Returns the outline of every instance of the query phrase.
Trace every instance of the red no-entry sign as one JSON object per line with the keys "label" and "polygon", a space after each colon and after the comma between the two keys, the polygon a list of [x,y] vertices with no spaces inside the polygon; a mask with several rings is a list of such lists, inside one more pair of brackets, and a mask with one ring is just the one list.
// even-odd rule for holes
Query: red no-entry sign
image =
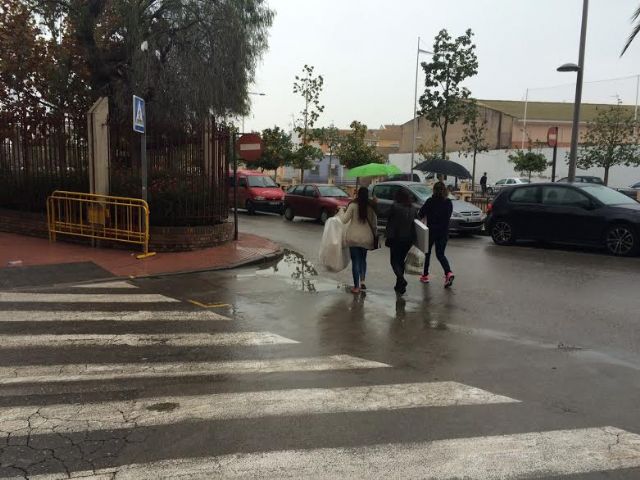
{"label": "red no-entry sign", "polygon": [[236,143],[236,150],[239,156],[246,162],[253,162],[258,160],[262,156],[263,148],[262,140],[259,134],[255,133],[249,133],[241,136]]}
{"label": "red no-entry sign", "polygon": [[550,127],[548,130],[547,140],[550,147],[556,147],[557,145],[558,131],[558,127]]}

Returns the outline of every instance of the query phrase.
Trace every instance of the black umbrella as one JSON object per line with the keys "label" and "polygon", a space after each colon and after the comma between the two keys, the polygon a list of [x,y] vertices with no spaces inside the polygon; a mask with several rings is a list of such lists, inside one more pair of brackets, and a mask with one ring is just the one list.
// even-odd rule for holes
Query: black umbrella
{"label": "black umbrella", "polygon": [[439,159],[431,159],[418,164],[413,168],[421,171],[439,174],[456,177],[462,179],[471,178],[471,175],[465,167],[452,161]]}

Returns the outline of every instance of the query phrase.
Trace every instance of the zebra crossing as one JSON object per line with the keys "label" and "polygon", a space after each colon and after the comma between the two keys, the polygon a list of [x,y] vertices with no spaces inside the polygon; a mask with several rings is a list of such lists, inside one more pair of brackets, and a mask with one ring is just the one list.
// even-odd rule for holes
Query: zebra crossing
{"label": "zebra crossing", "polygon": [[[97,445],[112,432],[119,432],[123,439],[114,450],[121,451],[136,431],[180,426],[183,430],[209,424],[221,425],[225,422],[260,422],[275,419],[329,418],[342,415],[403,415],[423,409],[448,409],[526,407],[526,402],[451,380],[371,383],[332,386],[286,385],[285,389],[246,382],[238,391],[175,392],[159,395],[108,396],[84,400],[59,394],[40,402],[26,397],[0,404],[0,478],[26,478],[44,480],[68,478],[108,479],[207,478],[261,479],[266,478],[351,478],[470,479],[474,480],[525,479],[640,468],[640,435],[602,424],[587,428],[561,429],[422,441],[380,442],[346,446],[341,444],[278,449],[265,445],[264,451],[243,451],[215,454],[184,455],[182,450],[139,461],[135,458],[122,461],[112,451],[99,457]],[[268,374],[286,375],[296,373],[325,376],[363,372],[394,372],[394,365],[343,353],[327,355],[288,355],[288,349],[305,350],[301,341],[268,331],[238,330],[233,319],[208,310],[196,310],[171,297],[144,292],[128,281],[76,285],[63,293],[39,292],[0,292],[0,325],[56,323],[63,333],[0,333],[0,390],[35,385],[54,390],[72,382],[78,385],[99,382],[133,382],[146,379],[192,382],[222,376],[261,378]],[[42,348],[59,354],[54,357],[64,359],[64,352],[77,347],[110,349],[116,361],[100,363],[90,359],[33,365],[29,358],[3,364],[3,353]],[[222,358],[205,361],[189,357],[191,349],[217,349],[248,349],[251,354],[267,347],[272,354],[266,358]],[[162,349],[168,347],[187,349],[181,354],[151,361],[117,361],[122,348]],[[150,330],[144,333],[75,333],[72,327],[87,322],[90,326],[112,321],[124,326],[140,323]],[[193,333],[158,331],[157,321],[186,325],[215,325],[215,331]]]}

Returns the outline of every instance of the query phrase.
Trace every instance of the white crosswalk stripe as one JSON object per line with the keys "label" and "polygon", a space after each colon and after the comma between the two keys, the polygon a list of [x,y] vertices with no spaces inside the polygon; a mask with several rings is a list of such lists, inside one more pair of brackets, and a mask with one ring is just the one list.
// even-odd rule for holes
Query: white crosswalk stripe
{"label": "white crosswalk stripe", "polygon": [[[95,471],[78,472],[71,478],[132,480],[157,479],[319,479],[368,479],[490,480],[536,478],[561,475],[573,475],[629,468],[640,467],[640,436],[612,427],[594,428],[455,439],[418,443],[377,445],[353,448],[330,448],[226,455],[207,458],[178,459],[131,465]],[[52,475],[29,476],[33,480],[56,480],[63,477]]]}
{"label": "white crosswalk stripe", "polygon": [[25,335],[4,335],[0,337],[0,348],[55,347],[69,347],[90,346],[103,347],[126,346],[138,347],[145,346],[164,346],[187,347],[212,346],[240,346],[294,344],[299,342],[268,332],[225,332],[221,333],[194,333],[158,334],[95,334]]}
{"label": "white crosswalk stripe", "polygon": [[0,302],[31,302],[54,303],[156,303],[178,302],[180,301],[163,295],[155,294],[136,294],[132,293],[128,294],[83,294],[50,293],[0,292]]}
{"label": "white crosswalk stripe", "polygon": [[113,281],[109,282],[105,282],[75,285],[74,288],[80,288],[103,289],[137,289],[138,287],[132,284],[125,281]]}
{"label": "white crosswalk stripe", "polygon": [[155,321],[159,320],[176,321],[211,321],[230,320],[229,318],[208,310],[184,311],[177,310],[161,311],[145,310],[137,311],[84,311],[72,310],[58,311],[36,310],[0,310],[0,322],[51,321],[65,322],[72,321],[117,321],[121,322],[134,321]]}
{"label": "white crosswalk stripe", "polygon": [[355,369],[389,368],[389,365],[346,355],[336,355],[325,357],[316,357],[210,362],[104,364],[84,364],[0,367],[0,384],[6,385],[24,383],[50,383],[89,380],[117,380],[160,377],[166,378],[205,375],[272,373],[281,372],[307,372]]}
{"label": "white crosswalk stripe", "polygon": [[[453,381],[392,383],[364,381],[355,375],[371,374],[374,379],[386,378],[382,372],[393,372],[392,365],[348,355],[337,355],[270,358],[300,342],[266,331],[219,331],[208,333],[163,333],[160,326],[153,332],[154,321],[176,321],[181,326],[194,322],[214,321],[216,329],[225,329],[235,325],[229,318],[208,310],[171,310],[179,301],[160,294],[136,293],[137,287],[125,281],[76,285],[73,289],[103,289],[102,293],[38,293],[0,292],[0,303],[57,304],[70,309],[21,309],[0,310],[0,322],[13,333],[15,322],[57,322],[64,333],[50,334],[51,324],[35,325],[34,331],[0,335],[0,353],[6,349],[50,348],[66,354],[68,347],[101,347],[116,359],[128,347],[218,347],[271,347],[268,358],[198,361],[172,357],[170,361],[103,363],[98,359],[75,363],[34,364],[0,366],[0,383],[11,397],[17,390],[32,383],[37,390],[56,387],[55,394],[70,387],[61,382],[134,382],[138,379],[167,378],[178,384],[181,378],[246,375],[233,380],[253,386],[250,375],[308,372],[306,379],[342,371],[341,378],[358,378],[358,386],[298,388],[294,385],[246,388],[215,393],[204,390],[164,390],[155,396],[112,397],[103,400],[92,398],[91,402],[57,400],[52,404],[13,403],[0,409],[0,440],[27,438],[60,438],[66,434],[88,436],[112,431],[131,432],[143,428],[250,419],[257,423],[272,418],[364,413],[383,415],[395,410],[401,416],[411,409],[501,408],[522,403],[517,399]],[[120,465],[116,456],[102,464],[117,466],[91,471],[70,471],[71,478],[104,479],[228,479],[297,478],[322,479],[378,479],[397,478],[443,480],[457,478],[472,480],[526,479],[548,476],[573,475],[640,467],[640,435],[610,426],[483,436],[415,442],[381,443],[364,446],[272,450],[275,445],[254,453],[237,453],[197,458],[180,458]],[[100,334],[74,333],[76,325],[68,322],[145,322],[145,333]],[[67,473],[28,473],[30,479],[45,480],[68,478]],[[99,304],[99,310],[74,310],[80,303]],[[91,391],[86,383],[78,383],[72,393]],[[41,459],[31,451],[20,455],[33,455],[34,465]],[[118,310],[109,311],[110,303],[118,304]]]}
{"label": "white crosswalk stripe", "polygon": [[[303,415],[345,412],[361,412],[405,409],[409,408],[514,403],[516,400],[455,382],[432,382],[407,384],[379,385],[360,387],[319,388],[215,394],[180,397],[166,397],[138,400],[109,402],[81,405],[49,405],[38,408],[30,407],[16,407],[0,408],[0,431],[26,431],[30,427],[31,435],[51,433],[54,426],[56,432],[71,432],[92,429],[106,430],[136,426],[164,425],[186,421],[221,420],[289,415]],[[167,411],[160,406],[172,406]]]}

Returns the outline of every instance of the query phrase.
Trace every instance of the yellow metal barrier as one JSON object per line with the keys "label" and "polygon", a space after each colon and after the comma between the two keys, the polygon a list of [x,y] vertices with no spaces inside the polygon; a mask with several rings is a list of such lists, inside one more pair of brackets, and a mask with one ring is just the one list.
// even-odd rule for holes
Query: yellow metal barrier
{"label": "yellow metal barrier", "polygon": [[72,235],[90,238],[97,240],[108,240],[142,245],[144,253],[136,258],[145,258],[156,254],[149,251],[149,208],[147,202],[141,199],[62,191],[55,191],[47,198],[47,212],[49,235],[51,241],[56,241],[56,234]]}

